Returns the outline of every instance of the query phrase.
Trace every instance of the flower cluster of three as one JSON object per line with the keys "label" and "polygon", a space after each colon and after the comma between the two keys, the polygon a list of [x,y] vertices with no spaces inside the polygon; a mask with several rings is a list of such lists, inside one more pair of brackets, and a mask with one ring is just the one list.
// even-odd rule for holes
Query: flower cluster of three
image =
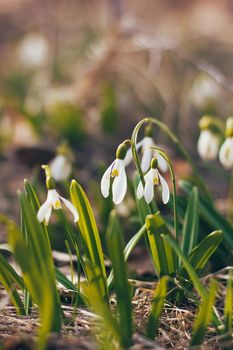
{"label": "flower cluster of three", "polygon": [[[146,135],[135,147],[138,152],[141,148],[142,153],[141,168],[144,175],[144,181],[140,181],[137,188],[137,195],[138,199],[144,198],[148,204],[154,199],[154,186],[160,184],[162,191],[162,199],[164,204],[168,203],[170,196],[169,188],[167,182],[161,174],[159,170],[163,172],[167,171],[168,167],[167,161],[165,159],[162,155],[156,152],[153,139],[150,135]],[[127,191],[127,178],[125,168],[129,165],[133,158],[132,155],[132,150],[130,146],[130,141],[124,141],[118,148],[116,154],[116,158],[113,162],[107,169],[104,174],[101,181],[101,192],[106,199],[109,195],[110,191],[111,178],[113,179],[112,186],[112,199],[115,204],[120,204],[123,200]]]}

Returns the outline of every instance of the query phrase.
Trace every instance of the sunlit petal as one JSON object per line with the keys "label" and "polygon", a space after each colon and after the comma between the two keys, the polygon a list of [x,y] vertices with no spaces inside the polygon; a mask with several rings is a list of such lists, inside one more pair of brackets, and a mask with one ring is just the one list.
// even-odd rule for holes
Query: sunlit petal
{"label": "sunlit petal", "polygon": [[37,214],[37,218],[39,222],[43,222],[45,219],[47,215],[48,217],[48,213],[51,207],[51,202],[47,199],[42,205],[39,209]]}
{"label": "sunlit petal", "polygon": [[159,169],[163,172],[167,172],[168,168],[168,166],[167,162],[161,154],[157,154],[156,157],[158,161],[158,165]]}
{"label": "sunlit petal", "polygon": [[162,200],[164,204],[167,204],[169,202],[170,196],[170,192],[169,187],[165,179],[159,174],[159,177],[162,189]]}
{"label": "sunlit petal", "polygon": [[115,162],[115,160],[107,169],[103,175],[103,176],[101,180],[101,190],[102,194],[106,199],[109,195],[110,183],[111,176],[111,172]]}
{"label": "sunlit petal", "polygon": [[141,181],[140,181],[137,188],[137,198],[140,199],[143,197],[144,189]]}
{"label": "sunlit petal", "polygon": [[70,176],[72,169],[71,163],[68,160],[64,155],[58,155],[51,161],[50,166],[50,168],[52,176],[55,180],[56,181],[65,181]]}
{"label": "sunlit petal", "polygon": [[152,153],[150,149],[148,147],[143,153],[142,157],[141,166],[142,170],[144,173],[147,172],[150,166],[151,159],[152,157]]}
{"label": "sunlit petal", "polygon": [[144,193],[144,197],[146,201],[148,204],[153,200],[154,196],[154,186],[152,182],[151,181],[147,181],[145,186]]}
{"label": "sunlit petal", "polygon": [[45,218],[45,224],[48,225],[52,212],[52,206],[50,205],[46,213]]}
{"label": "sunlit petal", "polygon": [[224,167],[228,169],[233,167],[233,137],[228,137],[222,145],[220,149],[219,156],[220,161],[223,165]]}
{"label": "sunlit petal", "polygon": [[113,198],[113,202],[116,204],[120,204],[123,200],[126,194],[127,188],[127,179],[125,169],[124,161],[119,159],[118,159],[117,166],[119,173],[119,175],[115,177],[113,183],[112,188]]}
{"label": "sunlit petal", "polygon": [[197,145],[198,151],[201,157],[205,160],[214,160],[217,156],[219,148],[220,142],[220,141],[219,137],[208,130],[202,130]]}
{"label": "sunlit petal", "polygon": [[77,222],[79,219],[79,215],[77,210],[73,204],[68,200],[60,196],[61,201],[62,200],[65,205],[69,210],[72,214],[74,218],[74,222]]}
{"label": "sunlit petal", "polygon": [[55,210],[60,209],[62,208],[58,193],[57,192],[55,189],[51,189],[53,190],[48,190],[48,195],[47,199],[52,203],[52,206]]}

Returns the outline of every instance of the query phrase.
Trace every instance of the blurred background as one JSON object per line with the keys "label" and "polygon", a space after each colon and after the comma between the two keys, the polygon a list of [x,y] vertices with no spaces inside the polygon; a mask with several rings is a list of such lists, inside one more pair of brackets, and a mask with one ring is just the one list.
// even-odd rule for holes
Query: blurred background
{"label": "blurred background", "polygon": [[[35,179],[39,177],[40,165],[48,162],[53,158],[60,143],[66,141],[74,153],[76,168],[74,175],[88,191],[99,206],[102,217],[107,216],[99,195],[99,180],[106,166],[115,156],[115,150],[120,141],[130,137],[135,124],[144,116],[153,116],[163,121],[177,134],[199,166],[212,189],[220,207],[227,190],[226,181],[228,176],[217,162],[205,165],[197,156],[198,120],[206,112],[225,119],[233,113],[233,2],[229,0],[149,0],[145,1],[119,0],[0,0],[0,184],[0,211],[12,217],[18,216],[16,190],[23,187],[23,178]],[[178,176],[187,176],[190,170],[164,135],[156,130],[155,141],[166,148],[173,159]],[[4,232],[0,239],[5,240]]]}

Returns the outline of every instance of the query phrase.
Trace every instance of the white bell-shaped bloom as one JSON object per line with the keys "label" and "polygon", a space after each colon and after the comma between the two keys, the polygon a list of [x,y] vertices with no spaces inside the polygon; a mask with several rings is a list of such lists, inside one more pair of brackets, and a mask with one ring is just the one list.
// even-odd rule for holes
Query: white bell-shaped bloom
{"label": "white bell-shaped bloom", "polygon": [[71,202],[59,195],[57,191],[54,189],[49,189],[48,192],[46,201],[43,203],[39,210],[37,214],[37,218],[39,222],[41,222],[45,221],[46,224],[48,224],[51,216],[52,210],[53,209],[55,210],[62,209],[62,201],[72,214],[74,218],[74,222],[77,222],[79,218],[79,214],[78,214],[77,210]]}
{"label": "white bell-shaped bloom", "polygon": [[145,187],[143,187],[143,185],[141,181],[139,183],[137,189],[137,196],[140,200],[143,196],[148,204],[153,200],[154,196],[154,186],[157,185],[161,184],[162,190],[162,200],[164,204],[167,204],[170,198],[170,192],[169,187],[166,181],[163,177],[159,172],[158,169],[151,168],[148,172],[144,177],[145,181]]}
{"label": "white bell-shaped bloom", "polygon": [[105,172],[102,178],[101,183],[101,192],[106,199],[109,195],[110,189],[110,183],[111,177],[114,178],[112,185],[112,190],[113,202],[116,204],[120,204],[123,200],[126,194],[127,190],[127,179],[125,169],[125,160],[123,159],[119,159],[117,158],[108,168]]}
{"label": "white bell-shaped bloom", "polygon": [[[152,137],[148,136],[145,136],[141,141],[137,143],[136,148],[137,151],[141,148],[142,153],[141,168],[144,174],[145,173],[149,170],[151,159],[156,155],[157,160],[159,169],[163,172],[165,172],[168,170],[168,166],[166,160],[161,156],[163,155],[158,154],[155,149],[151,148],[156,146]],[[132,151],[130,148],[127,152],[125,159],[125,164],[127,165],[131,162],[132,158]]]}
{"label": "white bell-shaped bloom", "polygon": [[155,145],[153,138],[149,136],[145,136],[137,145],[138,150],[140,147],[142,151],[142,156],[141,165],[142,171],[145,173],[149,170],[151,159],[156,155],[159,169],[163,172],[165,172],[168,170],[168,166],[166,161],[160,154],[155,155],[157,154],[155,149],[151,148],[156,146]]}
{"label": "white bell-shaped bloom", "polygon": [[219,135],[216,134],[207,129],[205,129],[201,131],[197,146],[199,155],[205,160],[213,160],[217,157],[220,145],[220,139]]}
{"label": "white bell-shaped bloom", "polygon": [[72,165],[69,159],[64,155],[59,154],[51,161],[50,166],[50,168],[52,176],[57,182],[62,181],[66,181],[69,177],[71,175],[72,169]]}
{"label": "white bell-shaped bloom", "polygon": [[219,155],[219,159],[222,164],[225,168],[229,169],[233,167],[233,137],[227,137],[220,149]]}

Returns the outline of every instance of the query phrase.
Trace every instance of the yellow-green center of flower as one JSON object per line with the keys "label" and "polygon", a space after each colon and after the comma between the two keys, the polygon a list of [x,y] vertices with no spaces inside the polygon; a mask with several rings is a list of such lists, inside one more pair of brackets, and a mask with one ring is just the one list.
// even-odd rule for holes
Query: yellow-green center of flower
{"label": "yellow-green center of flower", "polygon": [[159,181],[158,174],[155,178],[154,176],[153,183],[154,185],[158,185]]}
{"label": "yellow-green center of flower", "polygon": [[113,177],[115,177],[119,176],[119,171],[116,169],[114,169],[111,173],[112,178]]}

